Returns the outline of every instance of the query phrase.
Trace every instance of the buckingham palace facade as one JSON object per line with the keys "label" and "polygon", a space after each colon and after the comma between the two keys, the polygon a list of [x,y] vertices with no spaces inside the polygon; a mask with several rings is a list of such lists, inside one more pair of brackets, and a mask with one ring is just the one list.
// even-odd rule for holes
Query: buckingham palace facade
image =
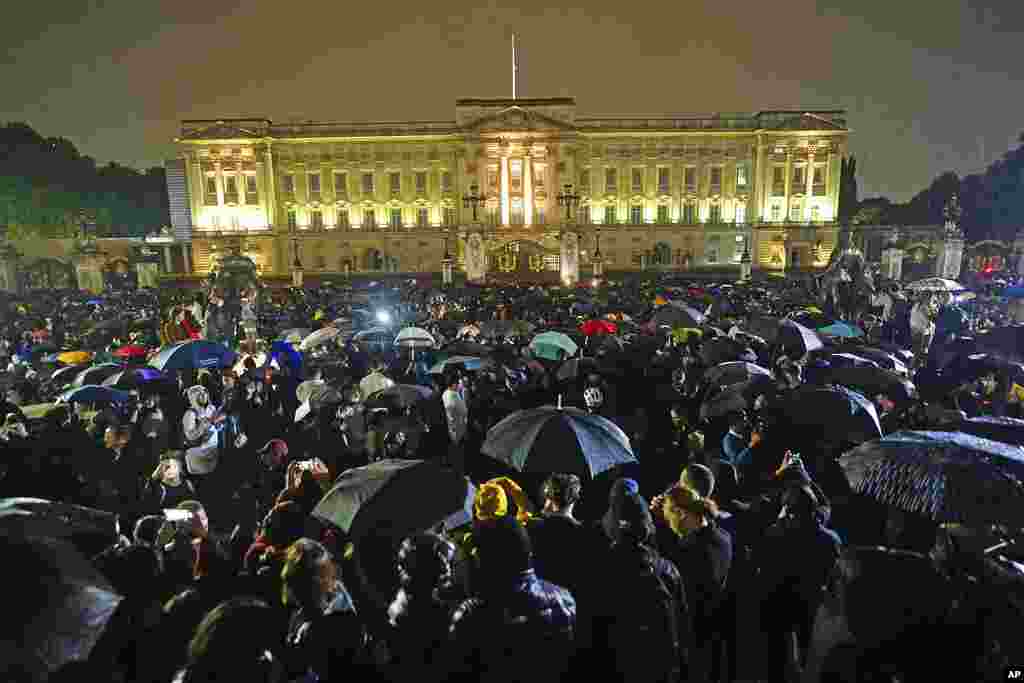
{"label": "buckingham palace facade", "polygon": [[754,270],[777,271],[824,266],[835,243],[840,169],[849,134],[843,111],[764,111],[755,113],[645,117],[595,117],[578,114],[574,98],[542,99],[458,99],[453,120],[343,123],[315,122],[281,123],[263,119],[188,120],[181,124],[178,158],[167,163],[173,239],[180,247],[186,272],[206,274],[227,249],[240,249],[268,276],[285,276],[299,266],[308,274],[437,273],[448,253],[456,271],[478,278],[565,271],[567,233],[572,235],[574,268],[585,278],[598,251],[605,273],[646,270],[707,271],[737,268],[746,253]]}

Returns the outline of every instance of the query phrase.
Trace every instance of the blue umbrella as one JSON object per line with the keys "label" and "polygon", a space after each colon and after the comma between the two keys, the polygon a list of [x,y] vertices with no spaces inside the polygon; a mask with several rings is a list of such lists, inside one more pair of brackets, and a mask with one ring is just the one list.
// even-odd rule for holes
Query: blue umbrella
{"label": "blue umbrella", "polygon": [[161,371],[187,369],[214,368],[230,367],[235,363],[236,354],[225,346],[207,340],[194,340],[173,345],[162,350],[150,364]]}
{"label": "blue umbrella", "polygon": [[288,366],[294,372],[299,371],[302,367],[302,357],[301,353],[297,351],[291,343],[286,341],[275,341],[271,347],[271,353],[268,358],[268,364],[276,359],[280,367]]}
{"label": "blue umbrella", "polygon": [[86,403],[123,403],[128,401],[130,397],[128,393],[103,386],[97,385],[86,385],[67,390],[58,397],[58,401],[64,403],[73,403],[77,402]]}
{"label": "blue umbrella", "polygon": [[864,331],[855,326],[839,321],[825,327],[818,329],[818,333],[825,336],[847,338],[855,338],[864,336]]}
{"label": "blue umbrella", "polygon": [[545,406],[535,409],[518,411],[508,416],[489,430],[481,452],[522,472],[547,473],[558,472],[573,473],[585,478],[592,478],[616,466],[636,462],[629,439],[617,425],[605,418],[568,407]]}
{"label": "blue umbrella", "polygon": [[1024,286],[1017,286],[1005,289],[1002,294],[1008,298],[1024,298]]}

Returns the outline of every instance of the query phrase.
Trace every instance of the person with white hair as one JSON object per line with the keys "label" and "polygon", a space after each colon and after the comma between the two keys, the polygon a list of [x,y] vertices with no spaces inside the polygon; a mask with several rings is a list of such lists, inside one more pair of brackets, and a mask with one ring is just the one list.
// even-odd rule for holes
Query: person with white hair
{"label": "person with white hair", "polygon": [[216,467],[218,459],[218,445],[220,426],[224,418],[210,401],[209,393],[203,386],[195,385],[188,389],[186,393],[190,406],[185,412],[182,419],[183,433],[186,448],[185,455],[188,472],[194,475],[209,475]]}

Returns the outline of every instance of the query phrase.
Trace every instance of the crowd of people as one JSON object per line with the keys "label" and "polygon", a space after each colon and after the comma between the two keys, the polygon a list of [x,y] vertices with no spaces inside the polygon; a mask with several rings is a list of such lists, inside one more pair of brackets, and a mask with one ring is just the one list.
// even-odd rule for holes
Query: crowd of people
{"label": "crowd of people", "polygon": [[[52,670],[48,680],[153,681],[555,681],[581,676],[634,681],[791,681],[812,673],[822,681],[912,680],[921,672],[913,637],[929,639],[930,662],[953,680],[983,680],[1013,659],[1005,641],[974,624],[986,614],[977,601],[957,601],[949,550],[952,527],[856,496],[840,465],[840,456],[869,438],[790,411],[799,392],[835,385],[833,369],[869,366],[941,391],[900,396],[890,389],[859,390],[886,434],[906,429],[942,430],[980,416],[1021,417],[1024,373],[1007,361],[950,372],[975,350],[964,345],[980,330],[1006,324],[997,305],[964,311],[952,295],[908,302],[897,286],[877,296],[871,320],[842,321],[860,333],[854,338],[813,334],[773,339],[754,320],[790,321],[807,332],[837,323],[792,283],[774,287],[630,284],[558,293],[528,287],[429,291],[416,286],[294,290],[272,302],[265,292],[181,294],[112,293],[96,298],[73,294],[6,301],[6,400],[0,406],[0,498],[31,498],[112,513],[118,537],[89,550],[95,565],[123,600],[88,657]],[[354,538],[313,511],[343,473],[391,459],[427,460],[473,481],[471,521],[457,528],[431,522],[412,536]],[[564,471],[519,471],[481,452],[490,430],[513,413],[549,405],[571,407],[617,426],[636,459],[596,476]],[[940,621],[912,624],[893,647],[873,611],[899,591],[895,584],[842,606],[855,648],[819,650],[827,620],[843,597],[843,548],[883,546],[929,558],[951,606]],[[238,354],[210,367],[156,368],[160,348],[193,340],[212,340]],[[579,348],[545,357],[529,343],[543,330],[562,330]],[[75,400],[65,392],[105,382],[127,398]],[[393,343],[396,331],[413,326],[430,334],[430,345]],[[742,384],[724,378],[723,365],[746,365]],[[59,360],[68,351],[88,354],[84,365]],[[592,320],[612,323],[596,333],[579,332]]]}

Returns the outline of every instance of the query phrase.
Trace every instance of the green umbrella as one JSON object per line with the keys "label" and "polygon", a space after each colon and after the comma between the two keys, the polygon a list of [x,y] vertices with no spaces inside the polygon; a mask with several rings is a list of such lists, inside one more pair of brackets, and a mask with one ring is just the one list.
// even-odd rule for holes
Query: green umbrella
{"label": "green umbrella", "polygon": [[565,357],[572,357],[578,350],[578,346],[572,339],[563,333],[557,332],[546,332],[538,335],[531,341],[530,347],[536,356],[544,359],[557,361]]}

